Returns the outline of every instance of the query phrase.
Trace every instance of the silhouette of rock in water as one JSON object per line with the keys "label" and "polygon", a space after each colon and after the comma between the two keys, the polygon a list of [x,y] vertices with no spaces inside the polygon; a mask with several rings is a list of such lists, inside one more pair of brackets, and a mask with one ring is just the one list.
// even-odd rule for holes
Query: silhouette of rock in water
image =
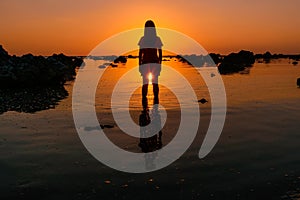
{"label": "silhouette of rock in water", "polygon": [[[213,66],[215,66],[215,62],[214,61],[211,57],[210,55],[197,55],[194,54],[190,55],[178,55],[174,58],[177,58],[179,62],[188,63],[186,64],[193,65],[195,67]],[[216,55],[218,55],[217,53]]]}
{"label": "silhouette of rock in water", "polygon": [[267,52],[263,54],[263,59],[265,63],[270,63],[270,62],[272,58],[272,54],[268,51]]}
{"label": "silhouette of rock in water", "polygon": [[254,64],[255,60],[254,54],[252,52],[243,50],[238,53],[232,53],[224,57],[224,58],[218,67],[220,73],[223,74],[228,74],[238,72],[245,70],[245,68],[250,67]]}
{"label": "silhouette of rock in water", "polygon": [[291,63],[294,65],[298,63],[296,62],[300,60],[300,54],[296,55],[297,54],[293,55],[283,54],[271,54],[268,50],[266,53],[262,54],[257,54],[256,53],[255,58],[258,59],[259,64],[260,63],[270,63],[272,59],[291,59],[295,61]]}
{"label": "silhouette of rock in water", "polygon": [[46,58],[42,56],[34,56],[31,54],[27,54],[20,57],[14,56],[10,56],[1,46],[0,49],[0,88],[23,87],[31,87],[45,85],[43,86],[56,85],[63,85],[67,81],[73,79],[76,74],[75,69],[82,64],[82,59],[78,57],[69,57],[62,54],[54,54]]}
{"label": "silhouette of rock in water", "polygon": [[214,53],[210,53],[209,55],[216,65],[217,65],[222,62],[222,56],[219,54]]}
{"label": "silhouette of rock in water", "polygon": [[297,65],[298,63],[299,62],[295,61],[291,63],[294,65]]}
{"label": "silhouette of rock in water", "polygon": [[298,87],[300,87],[300,77],[299,79],[298,77],[297,82]]}
{"label": "silhouette of rock in water", "polygon": [[57,87],[51,86],[53,87],[42,87],[20,88],[10,88],[0,89],[0,114],[3,114],[4,112],[11,111],[30,113],[33,113],[39,111],[53,108],[57,105],[59,101],[67,97],[68,93],[63,86],[55,86]]}
{"label": "silhouette of rock in water", "polygon": [[127,62],[127,58],[124,56],[121,56],[117,57],[114,61],[114,63],[120,63],[118,62],[122,63],[126,63]]}
{"label": "silhouette of rock in water", "polygon": [[205,98],[201,98],[203,99],[198,100],[198,102],[204,104],[208,102]]}
{"label": "silhouette of rock in water", "polygon": [[219,66],[219,72],[222,74],[226,74],[239,72],[244,71],[247,67],[251,67],[254,63],[255,61],[255,57],[253,53],[249,51],[248,51],[243,50],[238,53],[232,53],[224,57],[219,54],[211,53],[207,55],[177,55],[176,57],[180,63],[181,62],[186,63],[195,67],[214,66]]}

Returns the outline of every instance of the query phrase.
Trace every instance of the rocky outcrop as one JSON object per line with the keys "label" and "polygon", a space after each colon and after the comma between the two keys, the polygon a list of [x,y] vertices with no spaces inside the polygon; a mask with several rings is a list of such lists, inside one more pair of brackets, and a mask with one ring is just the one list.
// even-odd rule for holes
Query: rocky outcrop
{"label": "rocky outcrop", "polygon": [[298,64],[298,61],[300,61],[300,54],[272,54],[268,51],[263,54],[256,54],[255,57],[257,59],[258,63],[269,63],[274,59],[288,59],[292,60],[291,64],[295,66],[296,65]]}
{"label": "rocky outcrop", "polygon": [[191,55],[178,55],[174,58],[178,59],[179,62],[182,62],[195,67],[213,66],[215,66],[216,62],[214,62],[214,58],[216,59],[218,56],[218,54],[213,55],[214,57],[213,59],[210,54],[204,55],[197,55],[193,54]]}
{"label": "rocky outcrop", "polygon": [[0,65],[4,64],[9,60],[10,56],[9,56],[8,52],[3,49],[2,45],[0,45]]}
{"label": "rocky outcrop", "polygon": [[114,63],[126,63],[127,62],[127,58],[124,56],[121,56],[117,57],[114,61]]}
{"label": "rocky outcrop", "polygon": [[209,101],[204,98],[203,98],[199,100],[198,101],[198,102],[204,104],[208,102]]}
{"label": "rocky outcrop", "polygon": [[0,45],[0,88],[21,87],[45,86],[54,85],[63,85],[67,81],[73,79],[76,74],[75,69],[82,64],[82,59],[78,57],[69,57],[62,54],[54,54],[48,57],[38,56],[34,56],[31,54],[27,54],[20,57],[14,56],[10,56]]}
{"label": "rocky outcrop", "polygon": [[222,56],[219,54],[214,53],[210,53],[209,55],[216,65],[217,65],[222,62]]}
{"label": "rocky outcrop", "polygon": [[254,54],[252,52],[243,50],[238,53],[232,53],[224,57],[224,58],[218,67],[220,73],[223,74],[227,74],[239,72],[244,70],[248,67],[250,67],[254,64],[255,60]]}
{"label": "rocky outcrop", "polygon": [[219,54],[211,53],[207,55],[177,55],[176,58],[180,62],[186,63],[195,67],[213,66],[217,65],[220,73],[223,74],[227,74],[239,72],[244,71],[247,67],[251,67],[254,63],[255,62],[255,58],[253,52],[243,50],[238,53],[232,53],[226,56],[223,56]]}

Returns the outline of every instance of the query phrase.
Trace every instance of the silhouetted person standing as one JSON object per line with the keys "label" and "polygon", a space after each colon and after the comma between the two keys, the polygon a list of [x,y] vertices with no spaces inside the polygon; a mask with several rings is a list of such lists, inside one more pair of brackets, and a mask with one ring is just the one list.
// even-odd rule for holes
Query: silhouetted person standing
{"label": "silhouetted person standing", "polygon": [[162,53],[162,47],[163,45],[161,40],[157,35],[155,25],[153,21],[149,20],[145,23],[144,35],[140,40],[138,44],[140,48],[139,51],[139,72],[140,72],[143,79],[142,94],[143,102],[146,101],[147,93],[148,93],[149,75],[151,72],[152,76],[152,82],[153,86],[154,100],[155,104],[158,104],[158,96],[159,92],[158,79],[158,75],[159,77],[161,71]]}

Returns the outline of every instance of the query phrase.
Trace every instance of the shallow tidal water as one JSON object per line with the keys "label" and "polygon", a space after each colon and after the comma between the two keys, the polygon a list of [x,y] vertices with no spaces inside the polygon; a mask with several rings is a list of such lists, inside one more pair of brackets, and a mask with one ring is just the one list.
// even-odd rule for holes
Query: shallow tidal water
{"label": "shallow tidal water", "polygon": [[[222,75],[227,97],[227,114],[224,128],[220,138],[213,150],[203,159],[198,159],[198,153],[209,124],[211,112],[210,98],[208,89],[200,75],[191,66],[172,60],[163,63],[175,68],[190,81],[198,99],[204,98],[208,100],[206,104],[190,103],[199,105],[201,117],[198,133],[189,149],[176,161],[167,167],[157,171],[143,174],[133,174],[116,171],[102,164],[89,154],[81,142],[76,131],[72,115],[72,94],[73,82],[65,86],[70,95],[63,100],[53,109],[37,112],[33,114],[11,112],[7,112],[0,115],[0,158],[1,180],[0,187],[2,199],[15,198],[30,198],[51,199],[58,198],[87,199],[97,199],[101,198],[110,199],[300,199],[300,157],[298,151],[300,144],[299,135],[300,121],[300,90],[296,85],[296,80],[300,75],[300,67],[292,65],[289,60],[275,60],[270,63],[256,63],[246,72],[229,75]],[[110,98],[114,85],[124,73],[136,65],[137,60],[129,59],[127,65],[120,64],[116,68],[109,67],[97,87],[95,107],[100,124],[110,125],[114,128],[103,128],[107,137],[114,143],[127,151],[136,152],[141,152],[138,144],[140,139],[126,136],[114,122],[110,108]],[[166,108],[167,119],[162,131],[162,140],[163,146],[168,145],[174,137],[180,123],[180,106],[173,93],[166,87],[160,87],[160,103]],[[129,110],[132,120],[137,124],[142,110],[140,87],[131,96],[129,103]],[[153,94],[150,85],[148,101],[150,111],[153,105]],[[138,74],[130,81],[140,83],[141,79]],[[95,61],[89,61],[96,66],[101,65]],[[160,78],[166,76],[163,71]]]}

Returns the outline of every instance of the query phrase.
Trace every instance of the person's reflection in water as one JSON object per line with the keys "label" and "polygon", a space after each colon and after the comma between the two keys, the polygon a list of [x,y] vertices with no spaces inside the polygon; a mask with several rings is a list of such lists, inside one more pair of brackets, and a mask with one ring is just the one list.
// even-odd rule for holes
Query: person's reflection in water
{"label": "person's reflection in water", "polygon": [[153,130],[157,130],[158,132],[159,133],[155,135],[159,138],[157,138],[157,144],[156,149],[158,149],[162,148],[162,133],[161,118],[158,107],[158,104],[154,102],[153,108],[152,111],[152,118],[151,116],[152,121],[151,125],[153,128]]}
{"label": "person's reflection in water", "polygon": [[143,100],[145,100],[147,96],[148,91],[149,77],[150,73],[152,75],[152,79],[154,99],[155,99],[158,104],[158,100],[159,89],[158,82],[158,75],[159,77],[161,71],[162,53],[162,47],[163,45],[161,39],[157,35],[155,25],[153,21],[149,20],[145,23],[144,34],[144,36],[140,39],[138,44],[140,48],[139,49],[139,73],[140,71],[142,78],[143,76],[142,96]]}
{"label": "person's reflection in water", "polygon": [[[139,146],[144,153],[152,152],[161,148],[162,148],[162,133],[161,128],[162,130],[161,123],[161,118],[156,100],[154,100],[154,105],[152,110],[150,114],[149,110],[147,97],[143,100],[143,109],[139,117],[140,135],[140,139]],[[152,134],[155,133],[154,135]]]}

